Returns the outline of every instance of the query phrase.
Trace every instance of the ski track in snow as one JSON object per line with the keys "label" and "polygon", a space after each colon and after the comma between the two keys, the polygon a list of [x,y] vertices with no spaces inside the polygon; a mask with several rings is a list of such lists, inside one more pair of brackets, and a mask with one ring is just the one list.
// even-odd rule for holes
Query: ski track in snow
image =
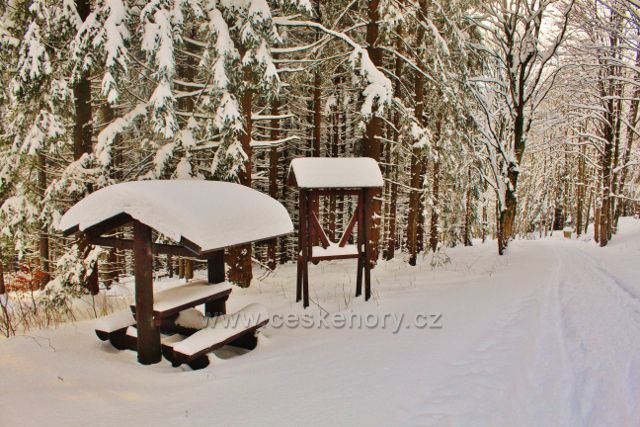
{"label": "ski track in snow", "polygon": [[416,407],[418,411],[405,420],[404,425],[492,425],[617,426],[636,425],[640,419],[640,343],[637,338],[640,327],[640,299],[588,251],[591,247],[576,247],[575,242],[543,241],[528,243],[538,250],[552,253],[553,269],[547,278],[539,277],[531,293],[520,299],[516,306],[482,337],[481,342],[460,359],[450,363],[454,373],[432,389]]}

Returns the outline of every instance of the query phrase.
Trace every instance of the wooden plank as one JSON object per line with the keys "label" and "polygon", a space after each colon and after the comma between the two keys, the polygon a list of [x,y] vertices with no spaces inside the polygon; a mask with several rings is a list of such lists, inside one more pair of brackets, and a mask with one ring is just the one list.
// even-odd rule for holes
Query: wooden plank
{"label": "wooden plank", "polygon": [[330,246],[330,242],[315,212],[312,211],[309,218],[312,226],[315,232],[316,239],[319,239],[321,246],[325,249]]}
{"label": "wooden plank", "polygon": [[139,363],[147,365],[160,362],[162,356],[160,342],[160,331],[158,326],[154,323],[153,304],[152,259],[152,229],[139,221],[134,221],[134,246],[136,317],[138,333],[137,349]]}
{"label": "wooden plank", "polygon": [[209,363],[206,355],[211,352],[233,342],[238,341],[243,337],[247,335],[255,335],[256,331],[269,323],[269,319],[266,319],[261,322],[234,335],[222,341],[214,343],[210,346],[192,355],[186,355],[173,350],[173,346],[163,345],[162,348],[162,353],[172,364],[172,366],[177,367],[185,363],[194,369],[200,369],[206,367]]}
{"label": "wooden plank", "polygon": [[316,189],[312,190],[316,195],[325,197],[328,196],[358,196],[361,190],[355,189],[348,189],[337,188],[333,189]]}
{"label": "wooden plank", "polygon": [[[215,294],[193,300],[183,304],[175,306],[163,311],[153,310],[153,315],[157,323],[163,319],[166,319],[176,315],[182,311],[187,309],[196,307],[203,304],[213,303],[217,301],[226,301],[231,292],[231,289],[227,289]],[[138,311],[137,304],[135,306],[131,306],[132,313],[137,316]]]}
{"label": "wooden plank", "polygon": [[347,244],[349,239],[352,235],[354,230],[355,225],[357,224],[359,219],[358,210],[355,211],[353,215],[339,242],[339,247],[343,247]]}
{"label": "wooden plank", "polygon": [[346,254],[342,255],[338,255],[320,256],[311,256],[308,261],[321,261],[336,260],[351,259],[355,259],[361,257],[361,255],[359,254]]}

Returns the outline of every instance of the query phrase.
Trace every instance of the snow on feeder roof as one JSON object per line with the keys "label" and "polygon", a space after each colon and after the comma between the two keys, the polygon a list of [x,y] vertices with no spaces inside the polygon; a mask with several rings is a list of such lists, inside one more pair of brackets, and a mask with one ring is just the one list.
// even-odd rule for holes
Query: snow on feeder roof
{"label": "snow on feeder roof", "polygon": [[312,157],[308,158],[297,158],[292,160],[289,170],[289,184],[302,188],[312,189],[349,188],[377,188],[383,186],[383,178],[378,163],[371,158],[366,157],[358,158],[325,158]]}
{"label": "snow on feeder roof", "polygon": [[224,182],[192,180],[151,180],[122,183],[103,188],[89,195],[75,205],[62,217],[58,228],[68,234],[78,231],[86,232],[103,228],[108,223],[122,225],[129,220],[134,219],[154,229],[167,237],[188,247],[201,255],[227,247],[278,237],[293,232],[293,226],[287,210],[280,203],[268,196],[250,188],[237,184]]}

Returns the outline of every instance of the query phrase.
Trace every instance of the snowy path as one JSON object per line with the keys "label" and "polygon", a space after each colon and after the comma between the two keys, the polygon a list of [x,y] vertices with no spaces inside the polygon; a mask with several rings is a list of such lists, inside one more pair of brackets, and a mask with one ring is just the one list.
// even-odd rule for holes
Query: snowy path
{"label": "snowy path", "polygon": [[416,406],[421,410],[407,421],[408,425],[539,425],[569,426],[637,425],[640,421],[640,281],[636,275],[634,290],[615,277],[597,256],[599,249],[557,240],[544,240],[527,243],[528,254],[545,253],[551,255],[543,272],[536,277],[537,286],[532,287],[532,292],[518,301],[513,311],[508,313],[480,339],[481,345],[472,347],[466,355],[450,365],[460,368]]}
{"label": "snowy path", "polygon": [[[494,244],[450,250],[453,263],[433,272],[426,264],[413,269],[399,262],[385,263],[374,271],[374,301],[368,304],[352,298],[354,269],[351,263],[322,264],[311,270],[312,298],[330,312],[365,314],[404,313],[407,323],[419,313],[442,313],[442,329],[417,329],[405,323],[396,335],[389,329],[267,328],[256,352],[226,360],[216,356],[209,368],[199,372],[177,370],[164,363],[150,367],[137,366],[133,352],[117,353],[95,339],[89,321],[61,329],[0,341],[0,425],[114,425],[211,425],[214,419],[218,425],[389,425],[484,426],[543,425],[566,426],[638,425],[640,413],[640,221],[626,220],[609,248],[602,249],[589,242],[556,238],[513,242],[506,257],[497,257]],[[287,267],[248,290],[235,290],[230,300],[233,309],[256,300],[266,305],[272,314],[301,314],[301,308],[293,302],[295,268]]]}

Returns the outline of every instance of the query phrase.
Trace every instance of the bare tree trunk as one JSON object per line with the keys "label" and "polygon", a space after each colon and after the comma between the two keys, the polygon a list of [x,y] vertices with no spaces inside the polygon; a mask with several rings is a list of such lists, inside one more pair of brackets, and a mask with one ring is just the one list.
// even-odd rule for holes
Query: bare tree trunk
{"label": "bare tree trunk", "polygon": [[519,176],[519,166],[521,163],[525,148],[525,142],[524,138],[525,130],[525,120],[524,105],[520,104],[516,106],[516,113],[514,123],[514,139],[515,163],[508,164],[508,173],[507,171],[508,185],[505,194],[505,205],[499,216],[500,227],[499,228],[498,238],[499,254],[502,255],[514,233],[514,225],[517,208],[517,187]]}
{"label": "bare tree trunk", "polygon": [[576,223],[575,228],[577,236],[580,236],[582,232],[583,220],[584,201],[586,184],[585,181],[585,145],[582,145],[580,151],[580,155],[578,159],[578,176],[576,206]]}
{"label": "bare tree trunk", "polygon": [[488,221],[488,217],[487,208],[485,204],[482,208],[482,243],[486,243],[486,237]]}
{"label": "bare tree trunk", "polygon": [[[620,165],[623,166],[619,178],[617,188],[618,194],[623,194],[625,187],[629,168],[625,167],[631,153],[631,149],[634,143],[636,134],[631,128],[631,126],[635,128],[638,122],[638,118],[640,94],[640,86],[636,85],[634,91],[628,115],[628,119],[627,142],[620,161]],[[616,227],[621,213],[620,203],[616,203],[616,207],[613,220]],[[636,69],[640,69],[640,50],[636,50]],[[636,78],[640,78],[640,73],[636,73]]]}
{"label": "bare tree trunk", "polygon": [[597,206],[597,201],[594,201],[595,206],[594,211],[594,240],[599,243],[600,239],[600,232],[601,234],[600,227],[601,219],[600,210],[601,210],[599,206]]}
{"label": "bare tree trunk", "polygon": [[593,195],[593,193],[591,193],[589,201],[587,205],[586,215],[584,221],[584,231],[585,235],[588,231],[588,228],[590,220],[591,207]]}
{"label": "bare tree trunk", "polygon": [[601,174],[601,201],[599,215],[600,219],[599,224],[599,242],[602,247],[606,246],[610,238],[611,228],[611,200],[612,178],[612,158],[614,147],[613,141],[615,137],[614,133],[613,100],[608,101],[609,109],[605,115],[607,120],[604,126],[603,136],[605,141],[600,158]]}
{"label": "bare tree trunk", "polygon": [[2,295],[6,293],[5,283],[4,270],[4,260],[2,250],[0,247],[0,295]]}
{"label": "bare tree trunk", "polygon": [[472,210],[472,202],[471,179],[471,167],[468,168],[467,179],[466,204],[465,215],[464,238],[464,246],[472,246],[472,240],[471,236],[472,232],[471,228],[473,208]]}

